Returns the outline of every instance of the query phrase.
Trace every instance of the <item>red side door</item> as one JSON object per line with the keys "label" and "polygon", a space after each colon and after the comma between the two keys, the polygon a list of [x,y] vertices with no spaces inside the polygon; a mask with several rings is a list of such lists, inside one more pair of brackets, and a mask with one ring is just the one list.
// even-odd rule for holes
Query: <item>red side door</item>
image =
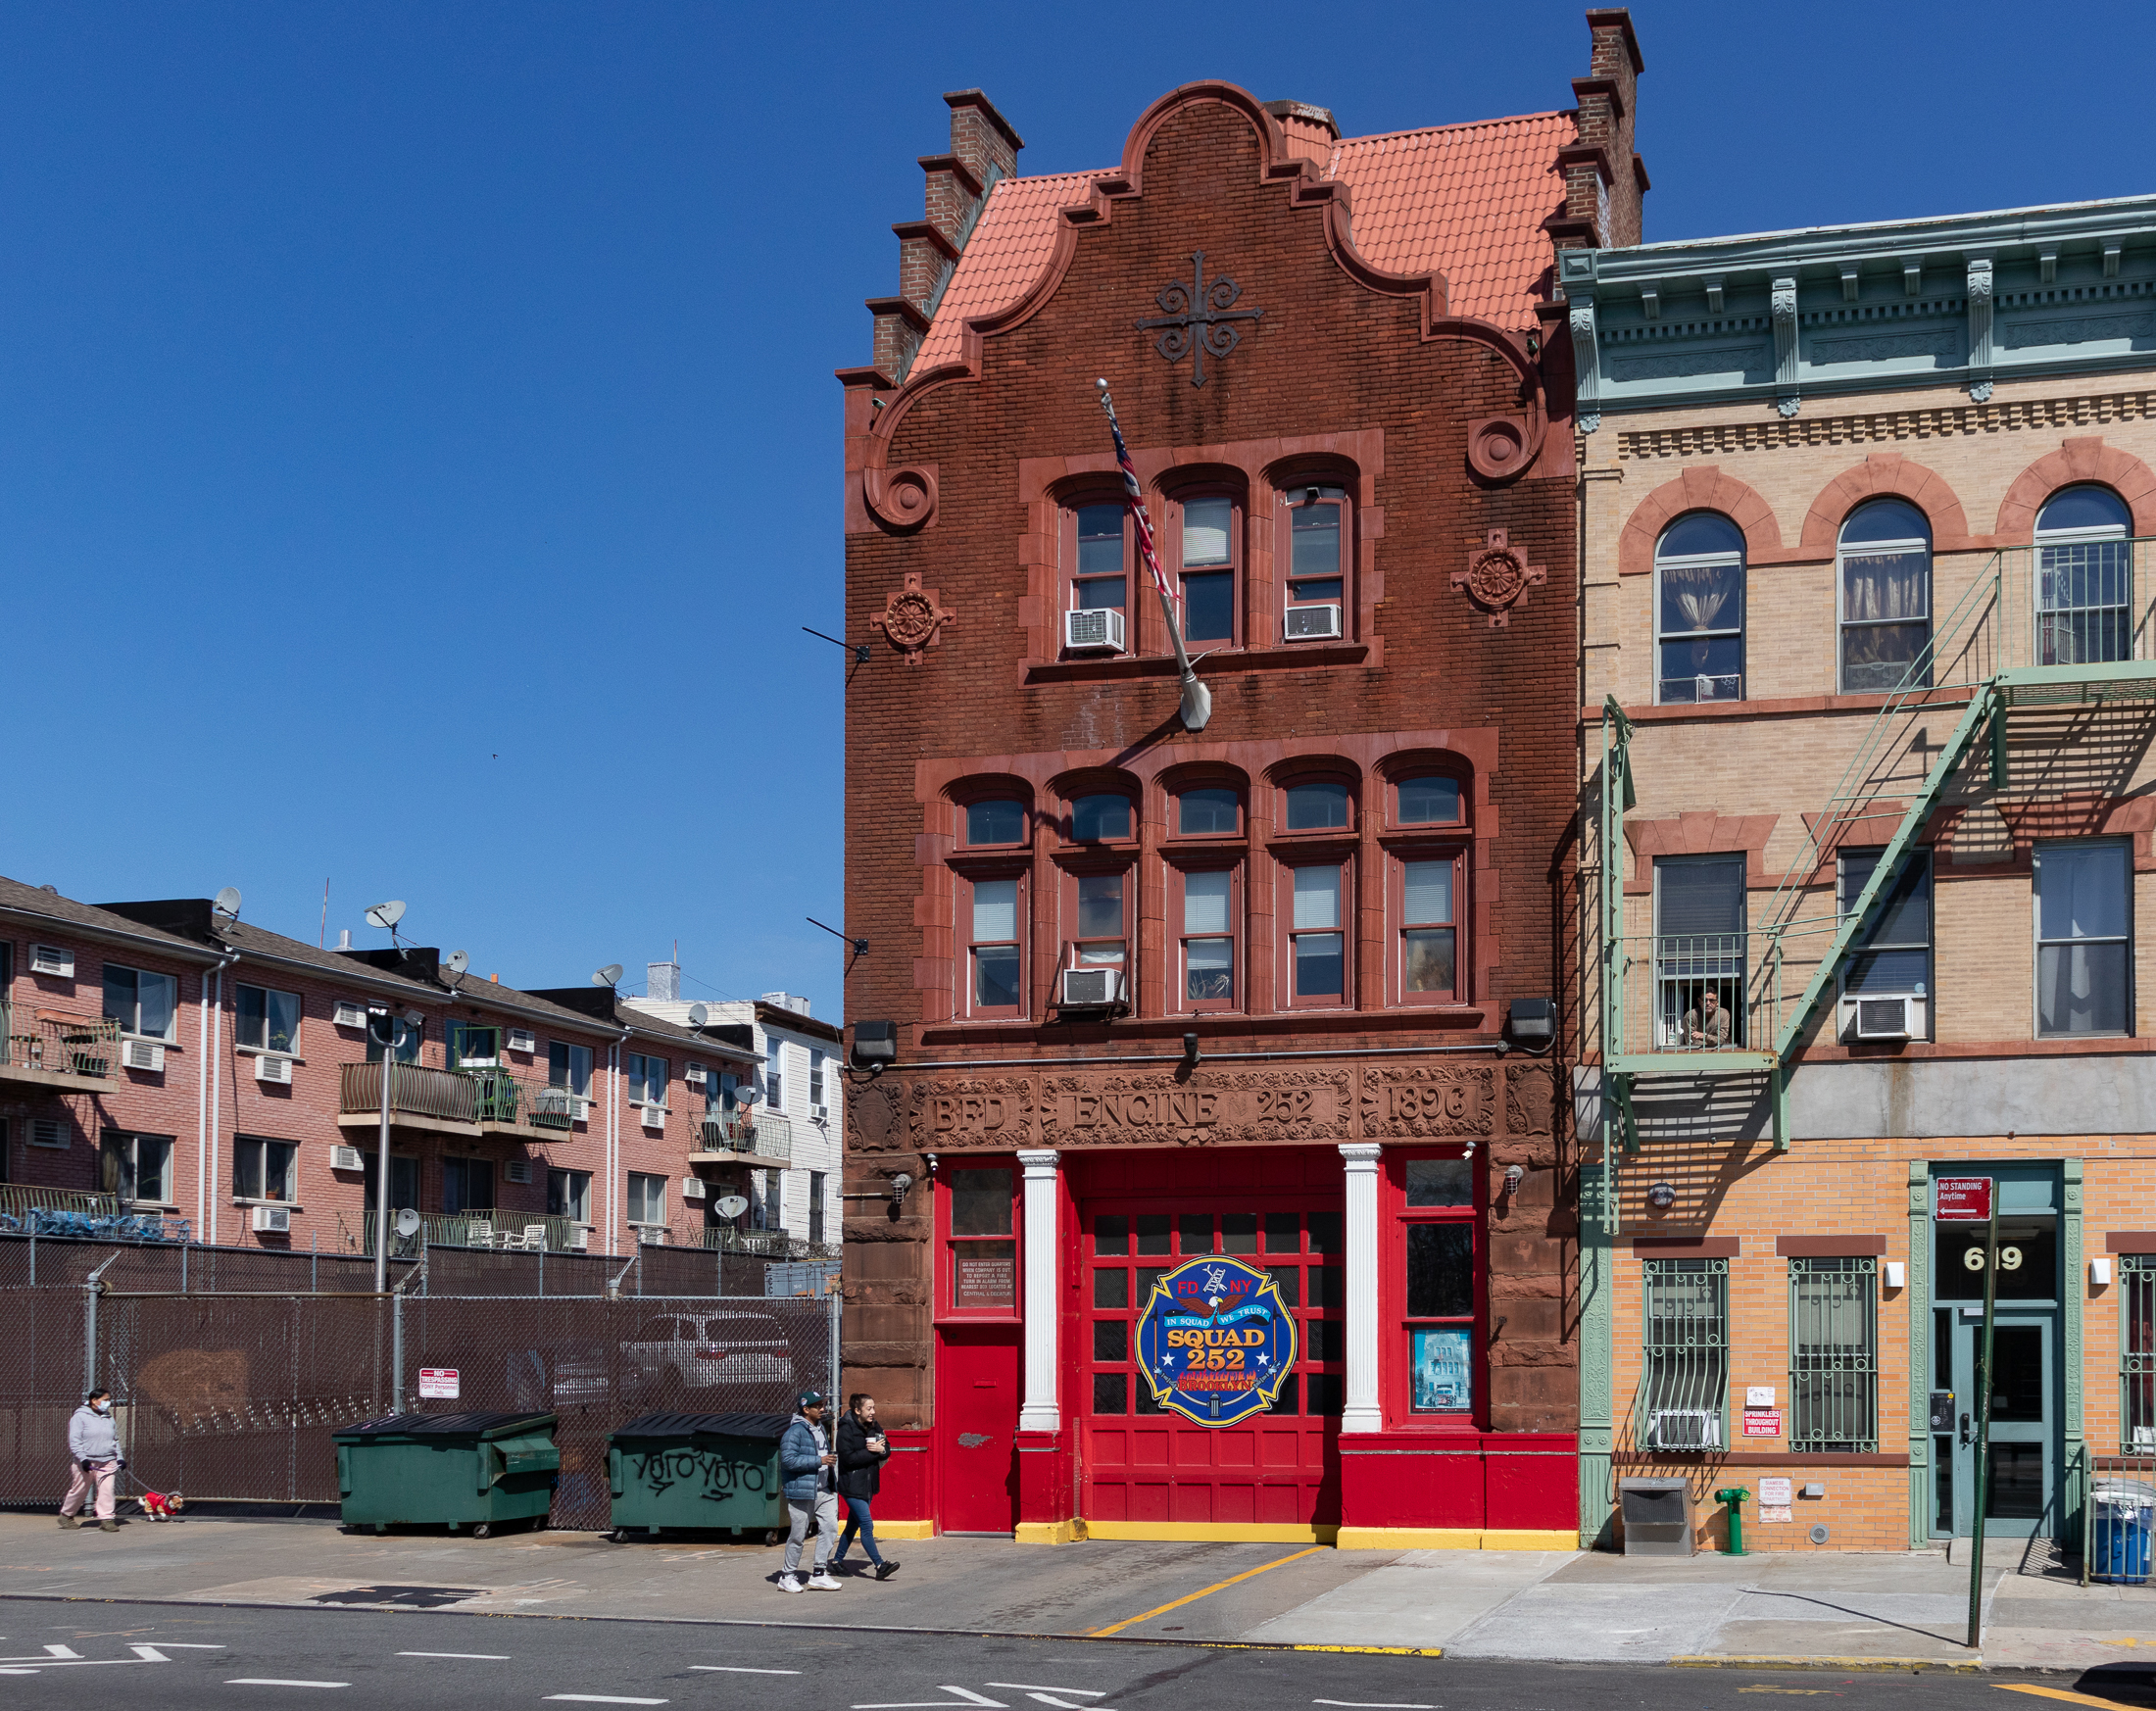
{"label": "red side door", "polygon": [[935,1426],[942,1489],[940,1519],[943,1532],[1012,1535],[1016,1527],[1018,1492],[1015,1438],[1021,1401],[1021,1336],[1018,1326],[946,1328],[940,1341]]}

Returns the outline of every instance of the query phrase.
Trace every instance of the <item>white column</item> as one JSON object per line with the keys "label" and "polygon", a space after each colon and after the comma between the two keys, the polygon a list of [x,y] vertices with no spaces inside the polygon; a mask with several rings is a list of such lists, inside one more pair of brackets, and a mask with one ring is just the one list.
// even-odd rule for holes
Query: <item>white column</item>
{"label": "white column", "polygon": [[1024,1388],[1018,1429],[1024,1432],[1055,1432],[1060,1428],[1057,1394],[1057,1231],[1058,1154],[1054,1150],[1020,1150],[1016,1155],[1023,1169],[1023,1243]]}
{"label": "white column", "polygon": [[1346,1396],[1342,1433],[1374,1433],[1383,1429],[1378,1393],[1378,1163],[1381,1148],[1368,1144],[1340,1145],[1346,1172],[1345,1216],[1347,1309],[1347,1354]]}

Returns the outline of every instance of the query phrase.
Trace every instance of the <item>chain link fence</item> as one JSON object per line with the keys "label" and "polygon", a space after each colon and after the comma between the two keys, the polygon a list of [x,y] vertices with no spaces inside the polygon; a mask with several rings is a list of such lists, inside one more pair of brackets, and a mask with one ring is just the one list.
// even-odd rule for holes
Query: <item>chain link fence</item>
{"label": "chain link fence", "polygon": [[[111,1386],[132,1484],[212,1500],[330,1504],[338,1501],[333,1432],[394,1411],[553,1410],[564,1465],[551,1515],[555,1526],[602,1530],[609,1525],[608,1440],[627,1420],[649,1412],[789,1412],[801,1389],[836,1390],[840,1299],[716,1294],[727,1285],[760,1287],[764,1262],[723,1253],[654,1249],[618,1258],[430,1248],[423,1262],[397,1262],[390,1295],[373,1295],[371,1262],[334,1255],[0,1239],[0,1279],[14,1310],[15,1348],[0,1388],[0,1504],[56,1503],[66,1485],[68,1420],[91,1381]],[[420,1396],[420,1369],[454,1369],[456,1396]]]}

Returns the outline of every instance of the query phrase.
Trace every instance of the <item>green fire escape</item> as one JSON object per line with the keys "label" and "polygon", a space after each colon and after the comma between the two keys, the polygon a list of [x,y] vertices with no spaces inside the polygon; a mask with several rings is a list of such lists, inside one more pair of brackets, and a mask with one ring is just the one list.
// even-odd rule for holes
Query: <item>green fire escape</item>
{"label": "green fire escape", "polygon": [[[2130,587],[2132,559],[2144,541],[2115,541],[2003,550],[1961,597],[1873,720],[1774,895],[1739,939],[1763,943],[1755,967],[1747,944],[1704,948],[1624,930],[1623,815],[1638,804],[1630,753],[1635,731],[1613,697],[1604,701],[1599,790],[1599,947],[1604,1084],[1625,1153],[1640,1147],[1635,1092],[1651,1078],[1766,1077],[1776,1149],[1789,1146],[1788,1087],[1790,1064],[1817,1010],[1830,999],[1952,781],[1974,753],[1984,754],[1994,794],[2008,788],[2008,728],[2017,711],[2156,702],[2156,669],[2146,618],[2136,624],[2131,599],[2099,609],[2085,604],[2093,547],[2103,579]],[[1874,817],[1883,797],[1902,798],[1908,786],[1889,777],[1896,736],[1911,713],[1958,708],[1960,716],[1906,806],[1861,892],[1841,910],[1808,919],[1800,914],[1805,893],[1859,820]],[[1658,999],[1648,1003],[1645,1040],[1628,1039],[1627,973],[1636,962],[1660,972],[1674,963],[1696,981],[1735,968],[1747,1026],[1742,1040],[1671,1043]],[[1822,941],[1826,946],[1799,994],[1785,997],[1784,961],[1792,945]],[[1604,1147],[1604,1206],[1612,1218],[1611,1149]]]}

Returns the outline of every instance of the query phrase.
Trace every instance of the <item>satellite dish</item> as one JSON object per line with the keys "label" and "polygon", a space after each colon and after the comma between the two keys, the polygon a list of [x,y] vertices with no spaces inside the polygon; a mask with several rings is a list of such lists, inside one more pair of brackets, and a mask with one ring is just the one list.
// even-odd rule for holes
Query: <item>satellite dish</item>
{"label": "satellite dish", "polygon": [[763,1097],[758,1087],[751,1081],[736,1087],[735,1096],[737,1102],[744,1104],[753,1104]]}
{"label": "satellite dish", "polygon": [[453,952],[444,964],[448,974],[453,978],[462,975],[468,966],[469,958],[466,952],[461,949]]}
{"label": "satellite dish", "polygon": [[421,1216],[416,1209],[406,1208],[398,1211],[395,1215],[394,1226],[399,1236],[408,1238],[417,1233],[421,1224]]}
{"label": "satellite dish", "polygon": [[219,891],[213,901],[213,908],[228,917],[237,918],[242,903],[242,895],[238,888],[227,886]]}
{"label": "satellite dish", "polygon": [[612,987],[618,982],[623,972],[623,965],[616,963],[602,966],[595,971],[591,977],[593,985],[603,987]]}
{"label": "satellite dish", "polygon": [[400,900],[393,900],[368,907],[365,912],[366,919],[372,925],[385,930],[393,928],[402,918],[406,909],[406,904]]}
{"label": "satellite dish", "polygon": [[725,1220],[738,1217],[748,1210],[749,1202],[745,1198],[737,1195],[729,1195],[719,1198],[714,1203],[714,1208],[718,1216]]}
{"label": "satellite dish", "polygon": [[709,1007],[702,1002],[692,1003],[687,1012],[686,1018],[690,1028],[701,1029],[709,1021]]}

